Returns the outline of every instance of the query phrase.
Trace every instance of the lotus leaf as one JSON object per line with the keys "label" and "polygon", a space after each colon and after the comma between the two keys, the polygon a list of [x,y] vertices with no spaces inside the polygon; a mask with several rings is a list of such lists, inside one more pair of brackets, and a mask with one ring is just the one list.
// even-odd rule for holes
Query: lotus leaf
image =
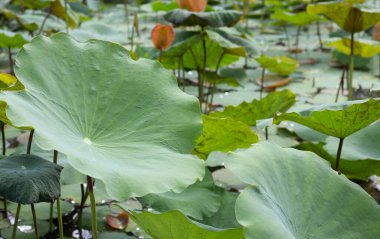
{"label": "lotus leaf", "polygon": [[272,19],[287,22],[293,25],[298,26],[304,26],[316,21],[321,20],[321,19],[322,18],[317,15],[308,13],[309,12],[304,12],[292,13],[281,10],[278,10],[273,14],[271,16]]}
{"label": "lotus leaf", "polygon": [[241,193],[236,202],[236,214],[238,222],[243,225],[246,239],[259,239],[263,238],[284,239],[328,238],[345,239],[359,239],[376,238],[380,232],[378,225],[380,218],[380,208],[376,201],[359,186],[351,182],[345,176],[340,176],[330,168],[328,164],[313,153],[300,151],[295,149],[284,149],[270,142],[263,142],[248,149],[230,153],[230,157],[225,163],[226,168],[230,170],[244,182],[253,185],[247,188]]}
{"label": "lotus leaf", "polygon": [[10,31],[2,30],[0,30],[0,47],[8,48],[19,48],[23,46],[24,44],[28,43],[29,39],[28,37],[23,35],[19,33],[15,33]]}
{"label": "lotus leaf", "polygon": [[234,26],[240,19],[241,15],[242,14],[236,11],[226,10],[207,12],[191,12],[186,10],[180,9],[176,9],[169,12],[164,15],[165,20],[172,23],[175,26],[185,26],[218,27],[222,27],[226,26],[229,27]]}
{"label": "lotus leaf", "polygon": [[60,185],[59,180],[62,167],[37,156],[33,155],[19,155],[15,156],[11,156],[4,159],[0,160],[0,195],[10,201],[22,204],[29,204],[41,202],[54,202],[60,195]]}
{"label": "lotus leaf", "polygon": [[103,181],[111,197],[121,201],[133,196],[142,196],[149,193],[161,193],[171,190],[179,192],[203,177],[204,169],[203,162],[185,153],[190,153],[194,146],[196,138],[201,134],[201,121],[199,105],[197,99],[182,92],[178,87],[174,76],[158,63],[147,59],[132,60],[125,48],[117,44],[95,40],[80,44],[64,33],[58,33],[49,38],[38,36],[21,50],[16,59],[16,76],[25,86],[27,90],[2,93],[0,97],[8,103],[7,112],[14,125],[31,126],[35,129],[35,141],[45,150],[56,150],[66,155],[71,165],[80,172]]}
{"label": "lotus leaf", "polygon": [[[354,43],[354,50],[353,54],[358,55],[364,58],[370,58],[380,53],[380,45],[378,42],[369,40],[355,40]],[[346,55],[350,55],[351,49],[351,40],[346,38],[342,38],[337,40],[331,41],[324,45],[336,48],[338,51],[343,53]]]}
{"label": "lotus leaf", "polygon": [[156,239],[184,239],[184,236],[188,238],[207,239],[244,239],[243,231],[242,228],[230,229],[221,229],[215,228],[195,222],[194,222],[182,214],[178,211],[171,211],[164,213],[160,214],[152,212],[132,212],[128,212],[131,217],[143,230]]}
{"label": "lotus leaf", "polygon": [[[273,123],[278,124],[285,120],[292,121],[311,128],[325,134],[339,138],[344,138],[369,125],[380,118],[380,100],[371,99],[363,103],[353,104],[346,109],[338,110],[322,109],[314,111],[306,111],[298,113],[292,112],[275,116]],[[336,106],[340,106],[338,103]]]}
{"label": "lotus leaf", "polygon": [[380,12],[370,9],[365,9],[355,5],[354,3],[358,3],[358,1],[346,1],[344,2],[325,2],[316,4],[312,4],[308,5],[307,9],[308,13],[315,14],[322,14],[336,23],[339,27],[348,32],[354,33],[363,31],[371,27],[380,21]]}
{"label": "lotus leaf", "polygon": [[299,66],[299,65],[298,61],[291,58],[285,56],[281,56],[269,57],[265,55],[263,55],[255,59],[260,65],[261,67],[266,69],[277,74],[286,76],[296,71]]}
{"label": "lotus leaf", "polygon": [[189,216],[195,219],[201,220],[205,217],[208,217],[217,212],[221,204],[220,200],[219,195],[216,191],[216,187],[212,178],[211,173],[207,172],[203,180],[203,181],[191,185],[181,193],[177,193],[169,192],[161,194],[149,194],[140,199],[144,202],[144,204],[160,212],[164,212],[172,210],[178,210],[185,215]]}
{"label": "lotus leaf", "polygon": [[72,11],[69,5],[65,6],[64,0],[56,0],[52,3],[51,8],[52,14],[65,21],[68,26],[72,29],[76,27],[79,23],[79,19],[77,15],[74,11]]}
{"label": "lotus leaf", "polygon": [[295,95],[291,91],[287,90],[282,90],[284,91],[274,92],[269,94],[261,100],[259,101],[255,99],[250,103],[244,102],[237,106],[226,106],[223,112],[214,112],[209,115],[215,117],[219,117],[223,118],[227,116],[251,126],[255,126],[257,120],[269,118],[273,117],[276,113],[280,112],[284,112],[288,110],[295,102]]}
{"label": "lotus leaf", "polygon": [[203,132],[201,136],[197,141],[197,143],[193,151],[194,154],[198,155],[201,159],[206,159],[209,153],[216,151],[226,152],[235,150],[239,148],[246,148],[253,144],[258,142],[258,137],[252,130],[249,126],[241,122],[235,120],[231,118],[223,118],[215,117],[204,115],[203,120],[204,127],[203,128]]}

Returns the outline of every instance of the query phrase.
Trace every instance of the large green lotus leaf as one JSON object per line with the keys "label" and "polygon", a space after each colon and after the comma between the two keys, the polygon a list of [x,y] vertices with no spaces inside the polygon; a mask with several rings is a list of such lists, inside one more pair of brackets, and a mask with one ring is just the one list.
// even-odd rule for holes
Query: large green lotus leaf
{"label": "large green lotus leaf", "polygon": [[182,92],[178,87],[174,76],[157,62],[145,59],[135,61],[130,58],[128,51],[120,45],[96,40],[91,40],[85,43],[78,43],[63,32],[49,38],[37,37],[20,51],[16,60],[16,74],[27,90],[2,93],[0,97],[8,103],[7,114],[15,125],[33,126],[35,130],[35,140],[43,149],[50,150],[54,149],[66,155],[71,165],[80,172],[103,181],[110,196],[121,201],[133,196],[142,196],[149,193],[161,193],[171,190],[179,192],[203,177],[204,169],[203,162],[186,153],[190,153],[201,132],[201,121],[199,105],[197,99]]}
{"label": "large green lotus leaf", "polygon": [[[345,139],[342,151],[341,157],[347,160],[353,160],[351,161],[371,159],[374,160],[379,160],[380,164],[380,148],[378,144],[380,133],[380,123],[375,123],[351,135]],[[328,137],[326,143],[325,148],[331,155],[335,155],[339,144],[338,139],[332,137]]]}
{"label": "large green lotus leaf", "polygon": [[212,27],[230,27],[235,25],[240,20],[241,14],[240,12],[229,10],[224,10],[208,12],[191,12],[186,10],[180,9],[176,9],[169,12],[164,15],[165,20],[172,23],[175,26],[196,26],[207,27],[205,26]]}
{"label": "large green lotus leaf", "polygon": [[60,185],[59,180],[62,167],[37,156],[33,155],[16,155],[0,160],[0,196],[6,198],[10,201],[23,204],[28,204],[42,202],[52,202],[60,196]]}
{"label": "large green lotus leaf", "polygon": [[284,112],[288,110],[295,102],[295,95],[291,91],[287,90],[282,90],[284,91],[274,92],[269,94],[260,101],[255,99],[251,103],[244,102],[237,106],[226,106],[223,112],[214,112],[209,115],[215,117],[222,117],[220,118],[228,117],[242,122],[248,125],[252,126],[256,126],[256,121],[260,119],[264,119],[273,117],[276,113],[280,112]]}
{"label": "large green lotus leaf", "polygon": [[64,0],[55,0],[51,5],[51,10],[52,14],[65,21],[68,26],[72,29],[76,27],[79,23],[79,18],[75,12],[71,10],[71,8],[69,4],[68,3],[65,7],[65,3]]}
{"label": "large green lotus leaf", "polygon": [[195,222],[191,220],[176,210],[160,214],[152,212],[138,212],[128,211],[128,213],[134,222],[138,224],[141,228],[155,239],[226,239],[244,239],[243,231],[242,228],[224,229],[215,228]]}
{"label": "large green lotus leaf", "polygon": [[[354,55],[358,55],[365,58],[370,58],[380,53],[380,45],[377,41],[365,40],[355,40],[354,43]],[[346,38],[341,38],[343,39],[334,40],[327,43],[326,46],[333,47],[346,55],[350,55],[351,53],[351,43],[350,39]]]}
{"label": "large green lotus leaf", "polygon": [[360,239],[377,238],[380,232],[379,224],[380,216],[380,207],[373,198],[369,195],[359,186],[351,182],[344,175],[339,175],[323,160],[313,153],[300,151],[295,149],[284,149],[270,142],[263,142],[248,149],[230,153],[230,157],[225,163],[226,168],[229,169],[243,181],[254,186],[248,187],[241,193],[236,202],[236,214],[238,222],[244,227],[246,239],[259,239],[263,238],[284,239],[329,238],[344,239]]}
{"label": "large green lotus leaf", "polygon": [[326,3],[311,4],[307,6],[307,11],[312,14],[322,14],[329,19],[335,22],[339,27],[348,32],[360,32],[365,30],[371,27],[380,21],[380,12],[371,9],[367,9],[361,8],[348,2],[324,2]]}
{"label": "large green lotus leaf", "polygon": [[315,21],[322,20],[320,19],[322,18],[315,14],[311,14],[305,11],[296,13],[292,13],[281,10],[276,10],[274,14],[271,15],[271,19],[282,21],[298,26],[303,26],[308,25]]}
{"label": "large green lotus leaf", "polygon": [[279,56],[269,57],[265,55],[255,58],[258,63],[259,63],[261,67],[266,69],[277,74],[286,76],[296,71],[299,66],[299,65],[298,61],[288,57],[284,56]]}
{"label": "large green lotus leaf", "polygon": [[228,152],[235,150],[239,148],[245,148],[249,147],[253,144],[258,142],[258,137],[250,127],[246,124],[228,117],[226,118],[215,117],[203,115],[203,125],[204,125],[202,134],[200,138],[198,138],[195,148],[194,147],[193,153],[197,155],[202,159],[206,159],[209,154],[214,151]]}
{"label": "large green lotus leaf", "polygon": [[276,125],[285,120],[296,122],[325,134],[339,138],[344,138],[369,125],[380,118],[380,100],[371,99],[363,103],[353,104],[347,108],[340,110],[332,110],[328,109],[312,111],[306,111],[298,113],[292,112],[275,116],[273,121]]}
{"label": "large green lotus leaf", "polygon": [[26,36],[19,33],[17,33],[5,30],[0,30],[0,47],[6,48],[10,47],[11,48],[19,48],[23,46],[24,44],[28,43],[30,39]]}
{"label": "large green lotus leaf", "polygon": [[180,193],[169,192],[161,194],[149,194],[140,199],[145,204],[157,211],[162,212],[173,210],[178,210],[185,215],[191,217],[195,219],[201,220],[205,217],[208,217],[217,212],[221,204],[219,195],[216,191],[216,187],[212,178],[211,173],[207,172],[202,182],[201,181],[189,186],[189,187]]}
{"label": "large green lotus leaf", "polygon": [[[375,175],[380,175],[380,160],[359,160],[353,161],[342,158],[340,162],[340,170],[346,177],[350,179],[367,181],[370,176]],[[337,147],[332,155],[324,149],[324,143],[318,143],[304,142],[294,147],[297,148],[296,149],[313,152],[326,160],[330,162],[331,165],[335,167],[336,155]]]}

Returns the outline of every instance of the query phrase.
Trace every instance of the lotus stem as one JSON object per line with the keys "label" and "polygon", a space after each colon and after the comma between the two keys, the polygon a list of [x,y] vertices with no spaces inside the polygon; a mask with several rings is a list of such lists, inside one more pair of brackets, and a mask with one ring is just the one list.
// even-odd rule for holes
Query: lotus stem
{"label": "lotus stem", "polygon": [[10,72],[13,76],[14,74],[14,70],[13,61],[11,47],[8,47],[8,56],[10,67]]}
{"label": "lotus stem", "polygon": [[59,234],[59,238],[62,239],[64,238],[63,231],[63,223],[62,216],[61,205],[60,198],[59,198],[55,201],[57,201],[57,210],[58,222]]}
{"label": "lotus stem", "polygon": [[42,22],[39,30],[38,35],[41,35],[44,27],[48,18],[50,17],[51,13],[51,6],[48,11],[48,13],[44,18]]}
{"label": "lotus stem", "polygon": [[66,14],[65,18],[66,28],[66,33],[69,33],[69,29],[68,16],[68,11],[67,0],[64,0],[65,14]]}
{"label": "lotus stem", "polygon": [[27,154],[30,154],[31,150],[32,142],[33,140],[34,130],[33,128],[30,132],[29,138],[28,141],[27,150]]}
{"label": "lotus stem", "polygon": [[341,174],[340,168],[340,164],[341,154],[343,146],[344,138],[340,138],[339,140],[339,144],[337,152],[335,166],[335,170],[339,173],[337,174]]}
{"label": "lotus stem", "polygon": [[[214,96],[216,89],[216,83],[212,83],[211,88],[211,95],[209,105],[208,113],[212,110],[212,106],[214,98]],[[218,78],[218,74],[221,63],[225,55],[225,51],[223,51],[223,52],[219,58],[216,66],[215,72]]]}
{"label": "lotus stem", "polygon": [[51,203],[50,206],[49,221],[49,233],[52,234],[53,232],[53,215],[54,203]]}
{"label": "lotus stem", "polygon": [[323,43],[320,29],[320,21],[316,21],[317,33],[318,38],[319,40],[320,48],[322,51],[323,47]]}
{"label": "lotus stem", "polygon": [[0,122],[1,129],[2,139],[2,155],[5,156],[6,154],[6,144],[5,129],[5,124],[2,122]]}
{"label": "lotus stem", "polygon": [[201,107],[202,110],[202,104],[204,100],[204,86],[206,69],[207,59],[206,39],[206,36],[205,31],[203,26],[201,29],[202,38],[203,54],[203,60],[202,73],[203,75],[199,74],[201,75],[199,85],[199,99]]}
{"label": "lotus stem", "polygon": [[346,68],[343,68],[341,79],[339,83],[339,85],[336,96],[335,101],[336,102],[338,102],[339,97],[339,93],[341,89],[344,90],[344,83]]}
{"label": "lotus stem", "polygon": [[91,177],[89,176],[87,176],[87,185],[89,193],[91,206],[91,211],[92,225],[92,229],[93,239],[98,239],[97,219],[96,210],[96,204],[94,192],[93,187],[93,182]]}
{"label": "lotus stem", "polygon": [[353,82],[354,64],[354,32],[352,32],[351,35],[350,53],[350,57],[349,74],[348,82],[349,92],[348,99],[351,100],[353,99]]}
{"label": "lotus stem", "polygon": [[268,140],[269,139],[268,126],[266,126],[265,129],[265,139]]}
{"label": "lotus stem", "polygon": [[38,227],[36,214],[35,209],[34,203],[31,204],[31,209],[32,213],[33,221],[35,232],[36,239],[39,239],[39,232]]}
{"label": "lotus stem", "polygon": [[79,235],[80,239],[83,239],[82,230],[82,222],[83,210],[84,206],[89,194],[88,187],[86,188],[86,192],[85,192],[83,183],[80,185],[81,189],[81,202],[78,214],[77,227],[78,227]]}
{"label": "lotus stem", "polygon": [[261,81],[260,96],[260,101],[262,98],[262,96],[264,88],[265,73],[265,70],[267,69],[263,68],[262,71],[261,77]]}
{"label": "lotus stem", "polygon": [[16,239],[16,234],[18,225],[18,221],[21,207],[21,206],[20,202],[17,206],[17,208],[15,218],[14,224],[13,226],[12,239]]}
{"label": "lotus stem", "polygon": [[288,51],[290,48],[290,40],[286,25],[283,26],[283,31],[284,31],[286,38]]}

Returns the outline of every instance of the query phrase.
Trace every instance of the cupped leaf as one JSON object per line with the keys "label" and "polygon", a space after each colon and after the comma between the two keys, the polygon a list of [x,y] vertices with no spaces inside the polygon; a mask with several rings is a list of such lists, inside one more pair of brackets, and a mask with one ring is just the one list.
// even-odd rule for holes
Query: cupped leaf
{"label": "cupped leaf", "polygon": [[260,119],[264,119],[273,117],[276,113],[280,112],[284,112],[288,110],[295,102],[295,95],[291,91],[287,90],[282,90],[284,91],[274,92],[269,94],[260,101],[255,99],[251,103],[244,102],[237,106],[227,106],[223,112],[214,112],[209,115],[215,117],[222,117],[220,118],[228,117],[242,122],[248,125],[252,126],[256,126],[256,121]]}
{"label": "cupped leaf", "polygon": [[178,211],[171,211],[160,214],[152,212],[134,212],[130,211],[128,212],[131,217],[141,228],[155,239],[181,239],[186,238],[209,239],[244,239],[243,231],[242,228],[228,229],[221,229],[215,228],[192,221]]}
{"label": "cupped leaf", "polygon": [[380,21],[380,12],[370,9],[365,9],[355,5],[351,2],[328,2],[308,5],[307,11],[312,14],[322,14],[329,19],[335,22],[339,27],[348,32],[360,32],[365,30],[371,27]]}
{"label": "cupped leaf", "polygon": [[45,160],[44,159],[34,155],[19,155],[17,156],[11,156],[4,159],[0,160],[0,195],[10,201],[23,204],[28,204],[42,202],[54,202],[60,195],[60,185],[59,180],[62,167]]}
{"label": "cupped leaf", "polygon": [[160,212],[164,212],[172,210],[178,210],[185,215],[191,217],[195,219],[201,220],[205,217],[208,217],[217,212],[221,204],[220,200],[219,195],[216,191],[216,187],[212,178],[211,173],[207,172],[203,180],[192,185],[180,193],[169,192],[161,194],[149,194],[140,199],[142,202],[155,210]]}
{"label": "cupped leaf", "polygon": [[23,46],[24,44],[28,43],[29,39],[28,37],[23,35],[19,33],[15,33],[10,31],[2,30],[0,30],[0,47],[7,48],[19,48]]}
{"label": "cupped leaf", "polygon": [[225,27],[225,26],[229,27],[234,26],[240,19],[241,15],[242,14],[236,11],[226,10],[207,12],[192,12],[185,10],[180,9],[176,9],[169,12],[164,15],[165,20],[171,23],[175,26],[196,26],[207,27],[205,26],[212,27]]}
{"label": "cupped leaf", "polygon": [[293,149],[284,149],[272,143],[264,142],[248,149],[230,153],[230,158],[225,162],[225,166],[229,169],[243,181],[254,186],[246,188],[237,199],[236,206],[236,214],[238,222],[244,227],[246,239],[257,239],[266,238],[281,239],[333,238],[342,239],[359,239],[376,238],[380,232],[378,225],[380,218],[380,207],[373,198],[357,185],[351,182],[345,177],[332,170],[327,163],[314,154]]}
{"label": "cupped leaf", "polygon": [[271,15],[271,19],[282,21],[289,23],[296,26],[304,26],[316,21],[321,20],[321,19],[322,18],[317,15],[308,13],[309,12],[304,12],[292,13],[281,10],[276,10],[274,14]]}
{"label": "cupped leaf", "polygon": [[281,56],[269,57],[265,55],[263,55],[255,59],[259,63],[261,67],[278,74],[286,76],[296,71],[299,66],[299,65],[298,61],[291,58],[285,56]]}
{"label": "cupped leaf", "polygon": [[[353,54],[358,55],[364,58],[370,58],[380,53],[380,45],[379,43],[375,41],[365,40],[355,40],[354,43],[354,50]],[[334,40],[327,43],[326,46],[333,47],[346,55],[350,55],[351,53],[351,40],[346,38],[341,38],[343,39]]]}
{"label": "cupped leaf", "polygon": [[204,171],[203,162],[186,153],[190,153],[201,130],[201,121],[199,105],[197,99],[184,93],[178,88],[175,78],[157,62],[145,59],[135,61],[130,58],[128,51],[120,45],[96,40],[91,40],[85,43],[78,43],[63,32],[49,38],[37,37],[18,54],[16,61],[16,74],[27,90],[23,91],[2,93],[1,98],[8,103],[7,113],[15,125],[31,125],[35,130],[35,139],[38,145],[48,150],[54,149],[66,155],[71,165],[80,172],[103,181],[111,197],[121,201],[133,196],[142,196],[149,193],[161,193],[171,190],[179,192],[203,177]]}
{"label": "cupped leaf", "polygon": [[197,143],[193,151],[194,154],[198,155],[201,159],[206,159],[209,153],[216,151],[226,152],[235,150],[239,148],[246,148],[253,144],[258,142],[258,137],[251,128],[247,125],[241,122],[235,120],[231,118],[222,118],[203,115],[203,131],[201,137],[197,141]]}
{"label": "cupped leaf", "polygon": [[[299,113],[292,112],[275,116],[273,121],[276,125],[285,120],[296,122],[325,134],[339,138],[344,138],[369,125],[380,118],[380,100],[371,99],[363,103],[353,104],[347,108],[340,110],[321,109],[314,111],[307,110]],[[338,103],[337,106],[341,106]]]}

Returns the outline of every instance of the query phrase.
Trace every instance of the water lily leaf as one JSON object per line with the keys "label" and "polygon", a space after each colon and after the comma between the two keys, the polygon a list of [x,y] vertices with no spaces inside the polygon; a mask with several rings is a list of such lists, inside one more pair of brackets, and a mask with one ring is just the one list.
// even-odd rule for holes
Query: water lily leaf
{"label": "water lily leaf", "polygon": [[352,2],[346,2],[327,2],[315,4],[309,4],[307,8],[308,13],[315,14],[322,14],[329,19],[335,22],[339,27],[348,32],[354,32],[354,33],[363,31],[371,27],[380,21],[380,12],[370,9],[364,9],[352,4]]}
{"label": "water lily leaf", "polygon": [[[365,40],[355,40],[354,43],[354,55],[358,55],[365,58],[370,58],[380,53],[380,45],[377,41]],[[326,46],[333,47],[339,51],[347,55],[351,55],[351,40],[346,38],[341,38],[343,39],[334,40],[329,42],[325,44]]]}
{"label": "water lily leaf", "polygon": [[74,11],[72,11],[70,6],[68,3],[66,7],[65,8],[65,4],[64,0],[55,0],[51,5],[51,10],[52,14],[65,21],[68,26],[72,29],[74,29],[79,23],[79,19],[77,15]]}
{"label": "water lily leaf", "polygon": [[136,212],[128,211],[131,217],[143,230],[156,239],[183,239],[185,234],[187,238],[208,239],[244,239],[243,231],[242,228],[230,229],[221,229],[215,228],[195,222],[194,222],[182,214],[178,211],[171,211],[164,213],[160,214],[146,211],[142,212]]}
{"label": "water lily leaf", "polygon": [[248,187],[241,193],[236,202],[236,214],[238,222],[243,225],[246,239],[268,238],[279,239],[304,239],[313,237],[318,238],[357,239],[376,238],[380,231],[378,224],[380,217],[380,208],[376,201],[359,186],[333,171],[328,164],[313,153],[300,151],[295,149],[284,149],[270,142],[263,142],[246,150],[230,153],[230,157],[224,165],[243,181],[255,186]]}
{"label": "water lily leaf", "polygon": [[[341,157],[346,160],[350,160],[353,161],[370,159],[375,160],[379,160],[380,164],[380,147],[378,147],[378,140],[380,133],[380,123],[375,123],[351,135],[345,139],[342,151]],[[331,155],[335,155],[339,144],[338,139],[331,137],[327,137],[325,148]]]}
{"label": "water lily leaf", "polygon": [[58,33],[49,38],[37,37],[20,51],[16,59],[16,75],[28,91],[7,92],[0,95],[8,103],[7,112],[14,125],[31,125],[35,130],[35,141],[45,150],[56,150],[66,155],[71,165],[80,172],[103,181],[110,196],[122,202],[132,196],[142,196],[149,193],[161,193],[171,190],[179,192],[203,177],[204,166],[202,161],[189,154],[201,132],[201,121],[199,105],[197,99],[182,92],[178,87],[174,76],[157,62],[145,59],[135,61],[130,59],[128,51],[123,47],[113,43],[96,40],[80,43],[63,33]]}
{"label": "water lily leaf", "polygon": [[296,71],[299,66],[299,65],[298,61],[291,58],[285,56],[281,56],[269,57],[265,55],[263,55],[255,59],[259,63],[261,67],[278,74],[286,76]]}
{"label": "water lily leaf", "polygon": [[11,156],[4,159],[0,160],[0,196],[6,198],[10,201],[23,204],[28,204],[42,202],[54,202],[60,195],[60,187],[59,178],[62,167],[45,160],[44,159],[34,155],[20,155],[16,156]]}
{"label": "water lily leaf", "polygon": [[203,180],[192,185],[191,185],[181,193],[177,193],[169,192],[161,194],[150,194],[140,199],[142,202],[155,210],[160,212],[164,212],[172,210],[178,210],[185,215],[191,217],[195,219],[201,220],[205,217],[208,217],[217,212],[221,204],[219,194],[215,191],[216,189],[211,173],[207,172]]}
{"label": "water lily leaf", "polygon": [[235,150],[239,148],[246,148],[253,144],[258,142],[258,137],[251,128],[247,125],[243,123],[227,117],[227,118],[214,117],[205,115],[203,115],[203,122],[204,126],[203,131],[201,137],[197,141],[197,143],[193,151],[194,154],[198,155],[201,159],[206,159],[209,153],[216,151],[226,152]]}
{"label": "water lily leaf", "polygon": [[[380,161],[376,160],[347,160],[342,158],[340,162],[340,170],[347,178],[355,180],[360,180],[367,181],[370,176],[375,175],[380,175]],[[328,161],[331,165],[335,167],[336,158],[336,154],[337,148],[335,148],[335,152],[331,151],[332,155],[324,149],[324,143],[318,143],[304,142],[294,147],[297,149],[312,152]]]}
{"label": "water lily leaf", "polygon": [[215,117],[219,117],[223,118],[225,117],[229,117],[242,122],[246,124],[251,126],[255,126],[257,120],[262,119],[270,118],[274,116],[277,112],[284,112],[288,110],[295,102],[295,95],[291,91],[287,90],[277,92],[273,92],[269,94],[260,101],[255,99],[251,103],[244,102],[237,106],[226,106],[223,112],[214,112],[209,115]]}
{"label": "water lily leaf", "polygon": [[6,48],[10,47],[11,48],[19,48],[23,46],[24,44],[28,43],[29,39],[27,36],[22,35],[22,34],[4,30],[0,30],[0,47]]}
{"label": "water lily leaf", "polygon": [[298,113],[292,112],[279,115],[275,115],[273,123],[278,124],[285,120],[292,121],[311,128],[325,134],[339,138],[344,138],[369,125],[380,118],[380,100],[371,99],[363,103],[353,104],[346,109],[338,110],[331,110],[329,109],[313,111],[306,111]]}
{"label": "water lily leaf", "polygon": [[204,76],[206,81],[213,84],[226,84],[230,86],[235,87],[241,86],[241,85],[238,81],[238,80],[233,77],[227,76],[222,76],[221,74],[217,73],[214,71],[206,71]]}
{"label": "water lily leaf", "polygon": [[322,18],[315,14],[311,14],[305,11],[296,13],[292,13],[281,10],[276,10],[274,14],[271,15],[271,19],[282,21],[289,23],[296,26],[303,26],[311,24],[311,23],[320,20]]}
{"label": "water lily leaf", "polygon": [[205,26],[212,27],[229,27],[234,26],[240,19],[241,15],[242,14],[236,11],[226,10],[215,11],[209,12],[191,12],[186,10],[180,9],[176,9],[169,12],[164,15],[164,19],[171,23],[175,26],[196,26],[207,27]]}

